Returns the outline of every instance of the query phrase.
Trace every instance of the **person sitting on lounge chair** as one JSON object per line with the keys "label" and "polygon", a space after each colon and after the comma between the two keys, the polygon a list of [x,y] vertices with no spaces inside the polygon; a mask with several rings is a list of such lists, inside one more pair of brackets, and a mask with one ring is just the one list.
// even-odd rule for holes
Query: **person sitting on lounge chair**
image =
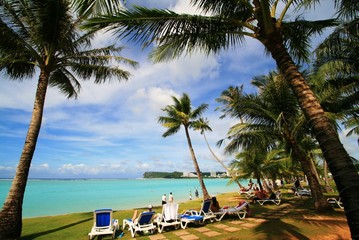
{"label": "person sitting on lounge chair", "polygon": [[220,211],[221,208],[220,207],[219,203],[216,198],[216,196],[213,196],[212,199],[212,203],[210,208],[212,212],[216,212]]}
{"label": "person sitting on lounge chair", "polygon": [[248,216],[250,216],[250,209],[248,201],[242,200],[235,206],[225,206],[219,210],[220,211],[213,213],[216,215],[216,219],[217,221],[221,221],[224,216],[227,215],[236,215],[241,219],[245,218],[246,214]]}
{"label": "person sitting on lounge chair", "polygon": [[[131,220],[133,221],[131,222],[136,222],[138,219],[139,213],[138,215],[138,210],[135,210],[134,214]],[[153,212],[153,207],[150,203],[150,205],[148,205],[148,210],[143,212]]]}
{"label": "person sitting on lounge chair", "polygon": [[254,192],[255,196],[252,200],[252,203],[255,203],[256,200],[260,200],[268,198],[268,196],[267,192],[263,189],[262,190],[258,190]]}

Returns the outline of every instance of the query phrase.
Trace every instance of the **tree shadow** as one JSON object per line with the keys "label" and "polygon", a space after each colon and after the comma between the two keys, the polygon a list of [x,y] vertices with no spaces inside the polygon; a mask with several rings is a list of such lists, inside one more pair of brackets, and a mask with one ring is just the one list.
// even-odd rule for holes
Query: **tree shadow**
{"label": "tree shadow", "polygon": [[[293,237],[296,239],[307,240],[312,238],[305,235],[306,230],[303,228],[303,224],[306,225],[310,225],[314,226],[318,229],[325,226],[338,227],[342,228],[346,223],[345,221],[339,221],[336,219],[312,219],[296,218],[297,224],[298,222],[299,228],[295,225],[284,222],[280,218],[276,219],[272,219],[264,222],[255,228],[256,232],[266,235],[266,239],[293,239]],[[338,239],[340,239],[340,234],[338,234]]]}
{"label": "tree shadow", "polygon": [[93,219],[91,216],[90,218],[84,219],[80,221],[71,223],[71,224],[60,226],[56,228],[41,232],[31,234],[23,236],[21,236],[20,240],[27,240],[34,239],[37,237],[43,236],[49,234],[69,228],[83,223],[88,221],[92,221]]}

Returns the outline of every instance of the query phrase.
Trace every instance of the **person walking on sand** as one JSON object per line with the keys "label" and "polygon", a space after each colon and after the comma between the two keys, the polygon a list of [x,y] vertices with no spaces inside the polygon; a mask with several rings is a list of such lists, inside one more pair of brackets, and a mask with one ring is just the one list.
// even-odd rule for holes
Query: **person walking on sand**
{"label": "person walking on sand", "polygon": [[169,197],[169,201],[171,204],[174,200],[174,198],[171,191]]}
{"label": "person walking on sand", "polygon": [[166,204],[167,202],[167,198],[165,193],[162,197],[162,205]]}

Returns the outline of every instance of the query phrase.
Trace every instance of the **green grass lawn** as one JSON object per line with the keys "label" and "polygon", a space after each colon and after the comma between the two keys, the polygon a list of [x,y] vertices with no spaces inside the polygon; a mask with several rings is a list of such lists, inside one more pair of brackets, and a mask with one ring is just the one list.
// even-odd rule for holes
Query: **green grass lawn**
{"label": "green grass lawn", "polygon": [[[335,208],[335,211],[326,213],[316,213],[312,207],[311,198],[305,197],[301,198],[293,196],[291,192],[284,189],[282,196],[282,202],[280,206],[272,204],[266,204],[263,206],[256,204],[251,204],[253,215],[240,221],[237,217],[228,217],[219,222],[208,223],[202,226],[190,226],[186,230],[178,229],[179,230],[171,229],[160,234],[144,236],[136,236],[136,239],[190,239],[194,237],[198,239],[226,239],[230,240],[239,239],[345,239],[350,237],[349,230],[343,210]],[[23,219],[23,230],[21,240],[34,239],[39,240],[66,239],[83,240],[87,239],[93,223],[93,212],[86,213],[76,213],[57,216],[32,218]],[[233,206],[244,198],[235,193],[227,193],[216,196],[222,206],[227,205]],[[195,209],[199,210],[201,204],[200,200],[193,200],[180,204],[179,212],[189,209]],[[113,217],[119,220],[121,226],[123,218],[132,218],[134,210],[121,210],[114,212]],[[123,237],[117,239],[132,239],[130,232],[125,229]],[[159,206],[153,209],[157,212],[161,212],[163,207]],[[111,239],[109,236],[103,239]]]}

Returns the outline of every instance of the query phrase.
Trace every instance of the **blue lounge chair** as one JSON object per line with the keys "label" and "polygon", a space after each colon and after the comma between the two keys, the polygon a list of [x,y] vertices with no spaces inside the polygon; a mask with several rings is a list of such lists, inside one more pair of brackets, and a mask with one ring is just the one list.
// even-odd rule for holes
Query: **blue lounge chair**
{"label": "blue lounge chair", "polygon": [[90,240],[96,236],[103,235],[112,235],[112,239],[114,239],[115,232],[118,225],[118,221],[117,220],[113,221],[112,216],[112,209],[98,209],[100,210],[95,210],[93,214],[94,223],[90,233],[88,234]]}
{"label": "blue lounge chair", "polygon": [[211,210],[212,201],[210,198],[209,200],[205,200],[202,205],[200,212],[200,215],[204,217],[204,221],[206,220],[210,220],[212,223],[213,221],[216,217],[216,216]]}
{"label": "blue lounge chair", "polygon": [[135,238],[136,232],[151,231],[152,231],[157,228],[156,227],[153,223],[153,217],[155,213],[156,212],[152,211],[150,212],[142,212],[138,217],[138,218],[133,221],[131,220],[133,219],[124,219],[123,222],[123,229],[125,229],[127,225],[128,226],[130,231],[131,231],[131,236]]}
{"label": "blue lounge chair", "polygon": [[189,223],[194,223],[196,224],[203,223],[204,219],[204,217],[199,215],[197,211],[189,210],[190,211],[186,211],[185,213],[181,215],[181,225],[182,229],[185,229]]}
{"label": "blue lounge chair", "polygon": [[198,211],[192,210],[188,210],[184,213],[186,214],[181,215],[181,225],[184,230],[187,226],[187,224],[192,222],[197,223],[202,223],[206,220],[210,220],[212,223],[216,217],[216,216],[210,209],[212,202],[212,201],[213,200],[209,199],[207,200],[206,200],[202,203],[201,210],[197,212]]}

